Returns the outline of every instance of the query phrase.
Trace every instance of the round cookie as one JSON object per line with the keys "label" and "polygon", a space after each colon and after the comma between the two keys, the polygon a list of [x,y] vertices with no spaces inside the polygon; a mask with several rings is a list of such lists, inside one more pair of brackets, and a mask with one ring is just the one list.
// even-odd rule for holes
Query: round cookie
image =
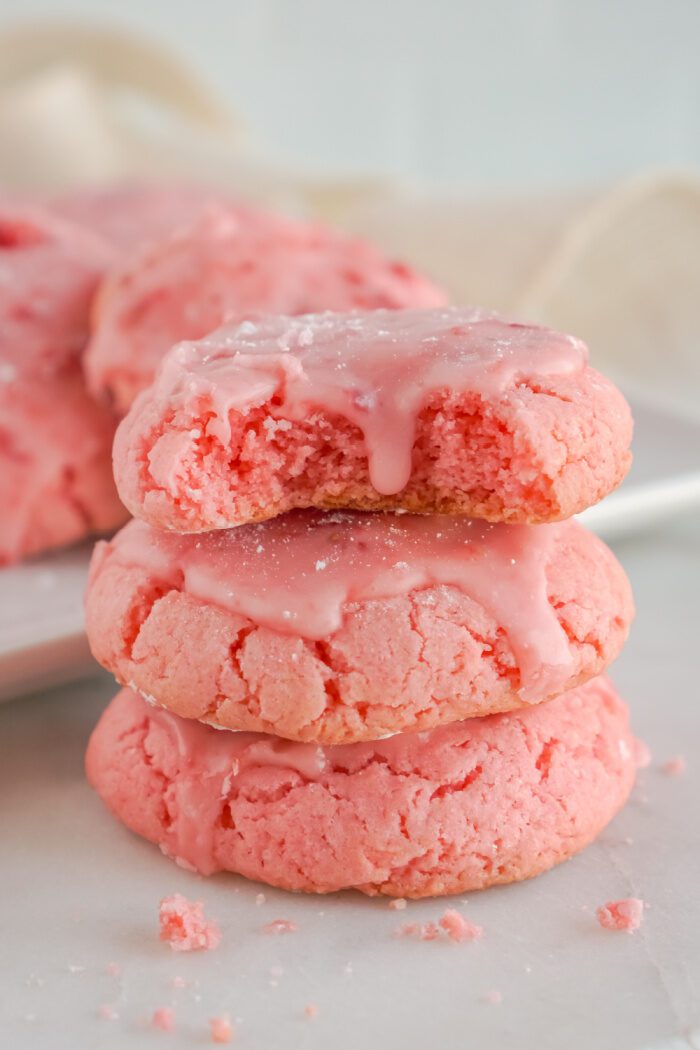
{"label": "round cookie", "polygon": [[530,877],[567,858],[591,842],[625,802],[634,780],[635,764],[626,708],[606,679],[597,678],[547,704],[523,711],[468,720],[420,734],[403,734],[386,740],[331,748],[280,741],[265,735],[222,732],[151,707],[133,692],[122,690],[107,708],[90,740],[86,762],[88,779],[113,813],[129,828],[153,842],[182,865],[207,875],[224,869],[283,888],[321,893],[348,888],[413,898],[462,892]]}
{"label": "round cookie", "polygon": [[133,520],[114,539],[95,548],[86,598],[86,624],[93,655],[123,683],[179,715],[231,729],[262,731],[290,739],[340,743],[368,739],[538,703],[597,675],[618,655],[627,634],[634,609],[627,577],[609,548],[574,521],[538,527],[494,525],[462,518],[297,511],[265,523],[191,537],[160,532]]}
{"label": "round cookie", "polygon": [[166,356],[154,385],[142,394],[120,426],[115,439],[115,477],[123,500],[134,516],[175,532],[201,532],[267,519],[296,507],[383,509],[467,515],[494,521],[537,523],[565,519],[596,502],[617,485],[629,468],[632,422],[628,406],[615,386],[587,365],[587,350],[579,340],[547,329],[512,323],[468,307],[266,318],[223,329],[198,342],[180,344]]}
{"label": "round cookie", "polygon": [[0,564],[12,562],[32,553],[72,542],[90,533],[112,530],[125,521],[127,514],[116,493],[111,472],[111,447],[114,429],[114,418],[88,396],[79,364],[48,377],[17,375],[0,382]]}
{"label": "round cookie", "polygon": [[172,231],[186,224],[208,207],[230,201],[229,195],[213,187],[194,184],[131,180],[100,186],[80,187],[46,199],[44,205],[54,213],[97,234],[111,244],[124,259],[148,241],[168,236]]}
{"label": "round cookie", "polygon": [[66,367],[72,367],[79,359],[88,337],[90,303],[101,275],[114,256],[108,244],[78,226],[64,221],[41,209],[3,200],[0,208],[0,382],[21,374],[47,377]]}
{"label": "round cookie", "polygon": [[138,392],[150,384],[164,354],[180,340],[200,338],[228,321],[268,314],[299,314],[313,311],[434,306],[445,304],[446,295],[405,266],[385,259],[372,245],[314,224],[306,224],[266,213],[220,205],[208,208],[186,225],[150,245],[109,276],[102,287],[96,307],[94,333],[85,360],[92,391],[110,395],[117,410],[125,413]]}

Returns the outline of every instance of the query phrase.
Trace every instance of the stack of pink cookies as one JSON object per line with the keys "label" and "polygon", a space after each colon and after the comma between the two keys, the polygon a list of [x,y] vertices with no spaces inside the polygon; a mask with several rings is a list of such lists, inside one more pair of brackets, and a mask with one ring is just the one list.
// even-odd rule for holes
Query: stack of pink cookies
{"label": "stack of pink cookies", "polygon": [[632,418],[618,390],[588,365],[585,347],[574,338],[469,309],[443,308],[265,318],[227,327],[169,351],[152,386],[138,396],[116,434],[114,465],[119,494],[136,519],[95,551],[87,600],[88,631],[94,654],[125,687],[107,708],[88,745],[87,776],[119,819],[184,866],[206,874],[225,869],[284,888],[320,892],[349,888],[410,897],[457,892],[532,876],[589,844],[623,804],[634,779],[634,748],[625,706],[602,673],[622,649],[634,609],[625,573],[605,545],[569,518],[614,489],[628,469]]}

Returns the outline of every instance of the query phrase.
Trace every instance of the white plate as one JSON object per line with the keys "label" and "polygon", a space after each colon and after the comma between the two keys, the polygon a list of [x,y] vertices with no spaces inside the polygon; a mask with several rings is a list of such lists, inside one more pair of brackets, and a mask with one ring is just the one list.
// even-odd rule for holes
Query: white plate
{"label": "white plate", "polygon": [[[4,949],[0,954],[0,1045],[8,1050],[191,1050],[209,1047],[207,1018],[225,1011],[240,1019],[234,1050],[638,1050],[684,1050],[700,1046],[700,910],[697,897],[700,866],[700,711],[696,654],[700,629],[697,581],[700,570],[700,529],[691,521],[623,540],[616,548],[634,584],[639,612],[629,645],[614,670],[615,681],[630,702],[636,730],[652,747],[656,764],[641,774],[634,798],[595,845],[570,862],[531,882],[450,900],[411,904],[405,912],[391,912],[385,902],[344,894],[323,899],[275,892],[230,875],[206,880],[182,871],[111,818],[83,780],[82,763],[87,735],[115,686],[105,677],[4,706],[0,711],[0,928]],[[222,926],[224,939],[218,952],[177,956],[156,938],[158,899],[176,890],[201,901]],[[485,928],[481,942],[463,945],[395,939],[400,922],[436,920],[449,904]],[[633,894],[650,903],[642,929],[632,936],[600,930],[593,915],[600,902]],[[172,1036],[147,1029],[153,1009],[174,1003],[179,1028]],[[299,932],[279,937],[263,936],[259,927],[279,916],[296,920]],[[663,775],[657,764],[681,751],[688,760],[687,774],[677,779]],[[120,1018],[108,1023],[96,1015],[101,1004],[113,1004]],[[197,983],[179,991],[168,984],[175,974]],[[103,972],[111,960],[123,967],[121,982]],[[503,994],[501,1006],[481,1001],[493,989]],[[320,1009],[316,1020],[305,1019],[303,1009],[312,1002]],[[254,899],[262,889],[267,900],[258,908]]]}
{"label": "white plate", "polygon": [[[0,571],[0,700],[82,676],[94,669],[84,636],[82,604],[91,544],[85,544],[77,548],[32,560],[22,565]],[[666,517],[700,505],[700,422],[636,401],[633,405],[636,423],[634,468],[619,491],[581,516],[589,526],[608,538],[649,526]]]}

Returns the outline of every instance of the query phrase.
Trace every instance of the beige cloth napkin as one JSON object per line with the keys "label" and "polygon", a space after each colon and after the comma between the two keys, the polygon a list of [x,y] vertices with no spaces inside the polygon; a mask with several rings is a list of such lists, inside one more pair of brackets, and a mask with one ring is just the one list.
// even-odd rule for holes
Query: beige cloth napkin
{"label": "beige cloth napkin", "polygon": [[157,45],[127,33],[45,22],[0,31],[0,183],[11,188],[48,188],[133,176],[205,179],[266,205],[330,220],[370,238],[426,271],[449,289],[455,301],[478,303],[575,332],[588,340],[594,361],[633,388],[700,416],[700,177],[661,173],[638,176],[616,185],[578,193],[531,194],[487,200],[464,194],[446,196],[385,181],[320,180],[307,173],[291,172],[254,147],[239,120],[179,59]]}

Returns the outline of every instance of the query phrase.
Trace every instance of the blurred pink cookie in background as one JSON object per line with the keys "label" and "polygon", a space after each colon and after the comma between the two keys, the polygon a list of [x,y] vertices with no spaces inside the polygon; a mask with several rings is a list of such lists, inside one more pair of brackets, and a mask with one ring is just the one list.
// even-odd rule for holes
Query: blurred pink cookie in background
{"label": "blurred pink cookie in background", "polygon": [[623,569],[603,542],[574,522],[536,527],[493,525],[464,518],[299,511],[259,524],[197,536],[159,532],[143,522],[131,521],[111,542],[96,547],[86,599],[86,627],[94,656],[120,681],[182,717],[206,720],[224,728],[268,732],[290,739],[340,743],[369,739],[542,702],[598,674],[620,653],[634,612],[630,588]]}
{"label": "blurred pink cookie in background", "polygon": [[121,259],[148,241],[166,236],[179,227],[189,222],[206,207],[230,199],[223,192],[203,185],[133,181],[81,187],[44,200],[46,207],[56,214],[93,232],[111,244]]}
{"label": "blurred pink cookie in background", "polygon": [[42,210],[4,202],[0,207],[0,503],[0,564],[14,561],[28,554],[71,542],[91,532],[111,529],[123,522],[127,514],[117,497],[110,469],[111,447],[115,424],[112,414],[91,399],[85,387],[80,358],[87,338],[91,300],[102,273],[114,256],[110,247],[99,238]]}
{"label": "blurred pink cookie in background", "polygon": [[11,202],[6,199],[0,203],[0,382],[16,378],[18,374],[48,376],[79,361],[88,337],[90,305],[100,278],[115,256],[108,243],[77,225],[60,219],[45,210]]}
{"label": "blurred pink cookie in background", "polygon": [[161,359],[180,340],[201,338],[225,323],[266,314],[294,315],[329,310],[425,307],[445,304],[444,293],[401,263],[389,260],[371,245],[328,228],[231,205],[210,205],[188,223],[179,224],[176,231],[147,246],[109,276],[99,292],[94,318],[94,333],[85,358],[91,388],[96,394],[109,394],[117,411],[125,413],[137,393],[151,382]]}
{"label": "blurred pink cookie in background", "polygon": [[635,777],[634,747],[625,706],[606,679],[598,678],[548,703],[521,711],[458,722],[423,733],[400,734],[389,739],[336,747],[292,743],[261,734],[222,732],[150,706],[134,693],[123,689],[107,708],[90,740],[86,762],[89,781],[120,820],[184,866],[208,875],[224,869],[286,889],[325,892],[348,888],[406,898],[455,893],[528,878],[568,858],[593,840],[625,802]]}
{"label": "blurred pink cookie in background", "polygon": [[601,499],[623,479],[631,461],[632,414],[616,386],[588,365],[586,346],[578,339],[544,328],[511,322],[471,307],[267,317],[224,328],[198,341],[179,344],[165,357],[153,386],[139,397],[117,431],[114,450],[115,480],[129,511],[156,527],[181,532],[201,532],[267,519],[297,507],[394,510],[465,515],[495,521],[536,524],[567,518]]}

